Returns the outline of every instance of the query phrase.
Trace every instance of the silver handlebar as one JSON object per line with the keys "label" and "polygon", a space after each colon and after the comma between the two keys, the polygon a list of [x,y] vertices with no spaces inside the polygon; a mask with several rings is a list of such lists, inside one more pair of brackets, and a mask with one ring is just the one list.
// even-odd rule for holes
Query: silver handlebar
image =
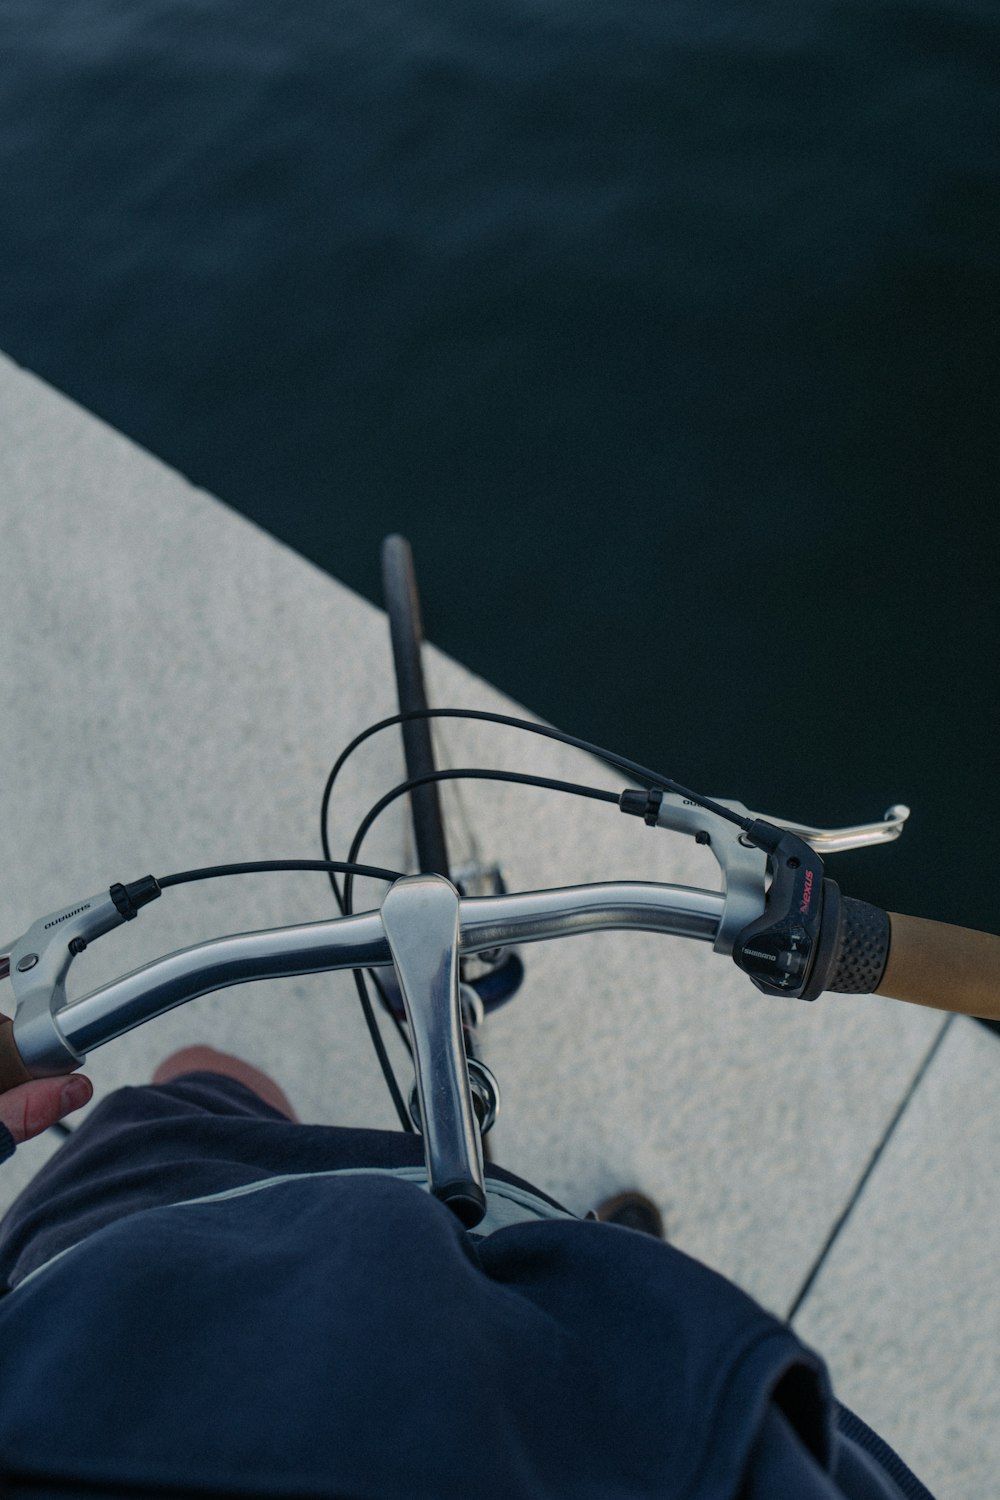
{"label": "silver handlebar", "polygon": [[[213,939],[169,954],[74,1001],[61,998],[53,1008],[50,987],[32,987],[32,970],[18,972],[17,959],[24,940],[13,949],[11,975],[18,1003],[14,1024],[17,1047],[28,1069],[39,1076],[60,1073],[79,1064],[87,1053],[166,1011],[211,991],[246,982],[350,968],[375,968],[391,965],[392,957],[379,910],[357,915]],[[644,930],[714,941],[725,901],[723,892],[639,882],[615,882],[461,900],[459,907],[459,952],[462,956],[499,947],[609,929]]]}
{"label": "silver handlebar", "polygon": [[[152,1018],[208,992],[245,982],[349,968],[379,968],[395,963],[410,1022],[429,1181],[467,1223],[476,1221],[477,1205],[485,1201],[479,1140],[473,1124],[466,1058],[457,1013],[457,957],[499,947],[609,929],[647,930],[715,942],[726,901],[723,893],[680,886],[617,882],[462,900],[442,876],[397,880],[383,899],[383,910],[324,921],[218,938],[167,955],[74,1001],[65,999],[64,980],[72,957],[64,946],[57,970],[43,963],[25,965],[36,929],[31,929],[11,951],[10,973],[17,999],[13,1038],[24,1064],[34,1076],[57,1075],[81,1066],[89,1052]],[[458,943],[436,936],[436,958],[412,950],[426,919],[420,901],[450,891]]]}
{"label": "silver handlebar", "polygon": [[[66,1000],[65,979],[74,955],[128,917],[110,891],[37,921],[0,959],[15,991],[14,1041],[26,1068],[36,1076],[61,1074],[82,1065],[89,1051],[200,995],[239,983],[348,968],[395,967],[410,1027],[429,1185],[467,1224],[478,1222],[485,1204],[481,1149],[475,1125],[460,1020],[457,964],[459,956],[580,933],[611,929],[647,930],[710,941],[718,953],[732,953],[736,936],[765,909],[767,856],[740,836],[739,826],[679,795],[665,793],[653,821],[709,845],[723,874],[724,891],[635,882],[606,883],[507,895],[460,899],[454,887],[440,875],[397,879],[383,898],[382,909],[342,918],[220,938],[172,953],[75,1001]],[[767,819],[797,833],[823,853],[892,840],[900,834],[910,810],[896,804],[879,823],[829,830]],[[726,802],[731,811],[748,814],[742,803]]]}

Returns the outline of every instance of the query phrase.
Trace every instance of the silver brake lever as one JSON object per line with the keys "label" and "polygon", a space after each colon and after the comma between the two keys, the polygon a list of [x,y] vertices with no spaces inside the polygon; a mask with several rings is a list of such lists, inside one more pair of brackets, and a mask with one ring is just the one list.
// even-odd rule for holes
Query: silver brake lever
{"label": "silver brake lever", "polygon": [[750,815],[797,834],[817,852],[823,854],[869,846],[898,839],[911,810],[905,804],[895,804],[887,810],[882,821],[834,829],[822,829],[799,824],[783,818],[773,818],[755,812]]}
{"label": "silver brake lever", "polygon": [[[743,842],[739,826],[677,794],[664,792],[656,819],[658,825],[694,837],[697,843],[708,845],[723,873],[724,908],[713,947],[715,952],[731,955],[738,935],[764,912],[766,904],[767,874],[767,856],[762,850]],[[733,800],[717,798],[718,803],[743,816],[752,816],[743,804]]]}
{"label": "silver brake lever", "polygon": [[55,1017],[66,1002],[65,982],[72,959],[90,943],[128,920],[107,889],[61,910],[39,919],[11,945],[4,959],[15,996],[19,1043],[31,1048],[37,1071],[66,1072],[81,1061],[68,1056],[69,1051]]}
{"label": "silver brake lever", "polygon": [[[656,819],[657,825],[693,836],[698,843],[707,844],[723,871],[725,903],[713,949],[717,952],[731,955],[737,937],[765,911],[767,893],[767,855],[746,842],[738,826],[678,794],[664,793]],[[829,830],[813,828],[751,812],[741,802],[723,798],[713,799],[742,816],[760,819],[797,834],[821,855],[894,840],[899,837],[911,810],[900,803],[890,808],[881,822]]]}

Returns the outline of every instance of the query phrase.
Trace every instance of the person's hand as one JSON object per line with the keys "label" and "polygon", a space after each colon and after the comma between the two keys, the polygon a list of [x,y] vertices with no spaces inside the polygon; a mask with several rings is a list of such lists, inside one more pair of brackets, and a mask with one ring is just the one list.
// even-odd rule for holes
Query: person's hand
{"label": "person's hand", "polygon": [[[93,1095],[93,1083],[79,1072],[34,1080],[16,1085],[0,1094],[0,1121],[10,1132],[15,1142],[19,1144],[38,1135],[68,1114],[86,1104]],[[7,1021],[8,1017],[0,1017],[0,1024]]]}

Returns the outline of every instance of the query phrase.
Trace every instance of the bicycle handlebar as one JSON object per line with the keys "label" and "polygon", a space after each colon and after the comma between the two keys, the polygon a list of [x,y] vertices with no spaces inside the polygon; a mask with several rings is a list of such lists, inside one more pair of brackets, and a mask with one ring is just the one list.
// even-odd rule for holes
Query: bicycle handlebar
{"label": "bicycle handlebar", "polygon": [[[86,1054],[150,1019],[205,993],[243,982],[349,968],[374,968],[391,965],[393,960],[380,912],[372,911],[342,918],[218,938],[169,954],[74,1001],[65,1001],[63,985],[70,958],[62,958],[57,982],[44,973],[33,987],[32,976],[44,968],[41,962],[21,974],[16,967],[23,950],[31,949],[36,925],[10,952],[18,1006],[15,1027],[17,1046],[31,1077],[67,1072],[81,1065]],[[623,929],[657,931],[712,941],[717,932],[724,903],[723,893],[678,886],[620,882],[461,900],[459,914],[459,953],[463,955],[588,931]],[[19,1075],[18,1064],[8,1054],[14,1038],[0,1034],[0,1049],[8,1049],[7,1070]]]}
{"label": "bicycle handlebar", "polygon": [[[7,1018],[0,1018],[0,1092],[34,1077],[70,1071],[82,1064],[86,1053],[155,1016],[210,991],[244,982],[352,967],[380,967],[393,963],[379,913],[374,911],[344,918],[220,938],[169,954],[75,1001],[30,987],[30,975],[20,975],[16,1033]],[[840,898],[842,910],[828,951],[829,991],[869,993],[986,1019],[1000,1019],[1000,936],[921,918],[886,912],[850,898]],[[464,955],[500,947],[607,929],[649,930],[714,942],[726,903],[722,893],[678,886],[615,882],[460,901],[459,952]],[[9,955],[15,962],[24,940]]]}
{"label": "bicycle handlebar", "polygon": [[[396,967],[412,1036],[429,1186],[471,1228],[486,1211],[481,1148],[473,1120],[460,1018],[458,956],[511,945],[607,929],[648,930],[720,943],[728,897],[721,892],[679,886],[621,882],[461,900],[452,884],[439,875],[397,879],[383,899],[382,910],[313,923],[219,938],[167,955],[73,1002],[65,999],[64,981],[81,939],[70,937],[75,923],[103,933],[124,918],[107,897],[37,922],[4,959],[19,1001],[14,1024],[0,1017],[0,1092],[42,1076],[65,1074],[82,1065],[88,1051],[187,1001],[219,988],[251,981],[347,968]],[[890,912],[841,896],[836,883],[824,878],[820,934],[803,998],[829,990],[880,995],[976,1016],[1000,1020],[1000,937]],[[430,911],[441,931],[421,939]]]}
{"label": "bicycle handlebar", "polygon": [[35,924],[12,948],[7,963],[19,1001],[14,1025],[0,1027],[0,1091],[36,1077],[70,1072],[84,1062],[87,1051],[194,997],[238,982],[346,968],[394,966],[404,1001],[412,1044],[429,1189],[470,1228],[482,1219],[486,1205],[481,1142],[475,1123],[461,1023],[458,957],[509,944],[614,927],[663,931],[710,940],[718,933],[725,899],[722,893],[679,887],[623,883],[464,900],[443,876],[401,877],[391,885],[378,912],[212,940],[164,957],[74,1002],[65,1002],[65,976],[81,941],[72,926],[110,931],[114,903],[100,897]]}

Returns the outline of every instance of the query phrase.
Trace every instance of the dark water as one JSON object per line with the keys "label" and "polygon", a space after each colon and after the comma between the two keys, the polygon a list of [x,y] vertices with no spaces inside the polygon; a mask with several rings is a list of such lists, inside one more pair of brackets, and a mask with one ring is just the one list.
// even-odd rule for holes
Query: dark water
{"label": "dark water", "polygon": [[1000,15],[994,3],[672,3],[668,0],[287,1],[279,7],[234,0],[0,2],[0,347],[368,596],[378,597],[377,543],[392,528],[414,541],[431,638],[555,723],[650,763],[702,790],[809,823],[869,820],[900,799],[915,809],[901,844],[831,862],[845,890],[895,909],[997,930],[992,791],[996,767],[1000,222]]}

